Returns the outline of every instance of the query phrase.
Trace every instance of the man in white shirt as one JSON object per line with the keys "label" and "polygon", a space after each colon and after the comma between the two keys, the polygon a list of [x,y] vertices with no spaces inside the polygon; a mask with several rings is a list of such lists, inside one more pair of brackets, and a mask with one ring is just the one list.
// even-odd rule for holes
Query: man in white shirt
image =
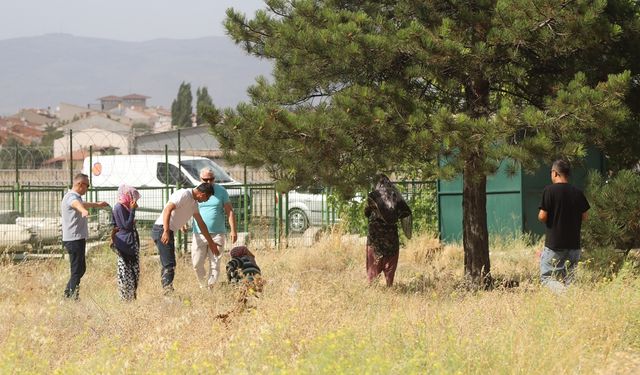
{"label": "man in white shirt", "polygon": [[176,262],[175,257],[175,253],[174,232],[180,229],[193,217],[204,236],[212,253],[219,257],[219,251],[217,246],[213,241],[201,216],[198,210],[198,203],[207,201],[213,193],[212,185],[208,183],[203,183],[192,189],[181,189],[176,191],[171,195],[160,216],[156,221],[152,229],[152,237],[158,249],[159,254],[162,267],[161,276],[161,280],[165,295],[170,293],[174,290],[172,285],[175,273]]}

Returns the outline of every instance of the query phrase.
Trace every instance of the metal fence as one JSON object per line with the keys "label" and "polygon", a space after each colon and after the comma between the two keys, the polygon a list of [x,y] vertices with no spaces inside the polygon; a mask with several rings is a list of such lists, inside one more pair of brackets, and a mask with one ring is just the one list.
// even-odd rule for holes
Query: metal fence
{"label": "metal fence", "polygon": [[[248,242],[255,248],[281,248],[293,245],[312,244],[319,230],[328,228],[344,220],[361,221],[361,228],[351,229],[362,233],[366,225],[362,211],[362,198],[344,202],[336,200],[327,189],[306,192],[294,191],[284,194],[277,193],[274,184],[245,184],[227,188],[231,196],[237,223],[237,229],[242,240]],[[62,252],[60,217],[60,201],[68,189],[61,187],[44,187],[27,185],[15,187],[9,186],[0,187],[0,253],[51,253]],[[435,207],[434,183],[430,182],[412,182],[397,182],[414,211],[414,230],[437,230]],[[176,187],[165,188],[139,188],[141,195],[146,198],[147,207],[141,206],[136,212],[137,225],[141,240],[142,250],[146,253],[155,253],[156,249],[150,237],[151,225],[161,214],[161,209]],[[89,218],[90,234],[89,242],[94,245],[103,245],[107,240],[110,232],[111,210],[91,209]],[[117,188],[91,188],[84,198],[88,201],[102,201],[115,202]],[[177,233],[176,248],[188,253],[192,233]],[[351,205],[351,209],[339,209],[345,205]]]}
{"label": "metal fence", "polygon": [[[0,252],[53,252],[61,250],[61,225],[60,203],[67,189],[63,187],[13,186],[0,187]],[[309,206],[304,211],[306,225],[296,230],[291,229],[289,216],[286,211],[288,201],[285,194],[279,199],[273,184],[253,184],[226,188],[235,199],[231,200],[236,218],[237,228],[244,240],[248,240],[255,246],[263,248],[275,248],[285,246],[287,241],[292,238],[302,238],[307,228],[324,227],[337,223],[337,215],[333,208],[329,206],[326,192],[321,192],[315,195],[321,200],[313,202],[304,202]],[[161,209],[148,207],[163,207],[169,196],[177,187],[159,188],[148,188],[140,187],[139,191],[146,200],[147,207],[141,206],[136,213],[137,225],[143,248],[154,253],[156,248],[150,246],[150,229],[153,223],[161,214]],[[106,241],[110,230],[111,214],[110,210],[91,209],[89,218],[90,234],[89,240],[98,243]],[[118,188],[91,188],[84,198],[88,201],[101,201],[114,202]],[[177,234],[177,248],[187,251],[191,236],[189,232]],[[320,219],[312,218],[315,212],[320,212]],[[238,189],[236,195],[231,191]]]}
{"label": "metal fence", "polygon": [[[118,179],[118,183],[137,185],[145,201],[136,214],[143,251],[156,252],[150,237],[150,226],[160,214],[169,195],[185,181],[182,175],[195,172],[185,170],[179,160],[204,156],[220,164],[237,182],[225,185],[233,205],[239,232],[256,248],[279,248],[301,243],[306,244],[312,243],[319,228],[325,228],[340,222],[342,216],[355,223],[350,229],[361,233],[364,226],[361,208],[355,204],[348,209],[325,189],[313,191],[293,191],[286,194],[278,194],[266,171],[225,165],[217,142],[200,129],[190,129],[135,137],[131,133],[106,130],[84,129],[78,126],[63,130],[61,138],[56,139],[51,146],[24,146],[17,144],[0,146],[0,253],[39,252],[61,252],[60,203],[75,174],[83,171],[88,174],[93,185],[85,197],[87,201],[105,200],[111,204],[116,202],[117,185],[98,184],[93,169],[96,160],[104,155],[143,154],[155,160],[161,156],[167,161],[161,169],[159,160],[153,184],[143,181],[138,184],[124,179]],[[417,204],[419,211],[414,210],[414,216],[435,216],[435,185],[431,182],[398,182],[411,204]],[[91,210],[89,219],[91,244],[103,244],[109,232],[110,210]],[[190,233],[179,233],[176,247],[188,252]],[[169,157],[177,158],[177,176],[170,169]],[[418,230],[437,230],[437,225],[417,225]],[[141,171],[134,166],[119,165],[120,168]],[[198,176],[190,176],[191,184],[196,183]]]}

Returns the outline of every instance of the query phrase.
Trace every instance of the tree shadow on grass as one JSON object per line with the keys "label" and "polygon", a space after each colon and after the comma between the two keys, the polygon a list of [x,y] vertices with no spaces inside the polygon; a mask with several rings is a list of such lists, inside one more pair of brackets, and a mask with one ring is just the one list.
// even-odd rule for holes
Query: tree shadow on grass
{"label": "tree shadow on grass", "polygon": [[506,276],[498,275],[494,277],[489,287],[485,288],[469,282],[463,278],[457,277],[450,277],[452,274],[445,274],[438,276],[427,273],[425,274],[418,274],[407,280],[396,281],[391,288],[394,292],[405,294],[445,295],[456,294],[465,294],[483,291],[524,291],[530,289],[523,285],[531,285],[527,275],[512,275]]}

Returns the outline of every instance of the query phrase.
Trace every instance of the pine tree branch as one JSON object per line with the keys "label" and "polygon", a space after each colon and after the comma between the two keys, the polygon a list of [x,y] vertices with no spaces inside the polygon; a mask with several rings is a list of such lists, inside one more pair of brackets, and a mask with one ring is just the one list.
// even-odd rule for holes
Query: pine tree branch
{"label": "pine tree branch", "polygon": [[[532,29],[529,31],[534,32],[546,26],[548,26],[551,31],[555,34],[555,32],[552,27],[551,24],[555,21],[555,17],[550,17],[545,20],[541,22],[536,26]],[[565,2],[560,5],[559,10],[563,10],[565,8],[571,3],[575,2],[575,0],[569,0]]]}
{"label": "pine tree branch", "polygon": [[267,3],[267,8],[274,14],[279,16],[283,18],[291,19],[293,18],[290,14],[284,13],[278,11],[273,7]]}
{"label": "pine tree branch", "polygon": [[[255,38],[255,35],[259,35],[263,38],[270,38],[273,36],[272,35],[254,28],[248,23],[244,21],[245,20],[240,17],[235,17],[234,21],[240,26],[241,30],[243,30],[245,34],[249,34],[253,33]],[[246,38],[244,42],[247,42]]]}
{"label": "pine tree branch", "polygon": [[[536,103],[530,98],[522,94],[512,91],[508,90],[498,87],[490,87],[490,90],[503,93],[517,97],[536,107],[540,106]],[[517,86],[519,86],[517,84],[513,83],[511,83]]]}
{"label": "pine tree branch", "polygon": [[330,96],[333,94],[325,93],[321,91],[316,93],[307,95],[298,99],[298,100],[291,102],[284,102],[280,103],[281,105],[290,106],[294,106],[302,104],[316,98],[325,98]]}

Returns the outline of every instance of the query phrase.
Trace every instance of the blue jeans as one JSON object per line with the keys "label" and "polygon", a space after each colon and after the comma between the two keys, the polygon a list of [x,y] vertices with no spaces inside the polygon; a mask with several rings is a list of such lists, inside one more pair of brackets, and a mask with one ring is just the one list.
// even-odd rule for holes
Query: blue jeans
{"label": "blue jeans", "polygon": [[86,241],[84,238],[79,240],[67,241],[63,241],[63,244],[69,254],[70,266],[70,277],[64,292],[65,297],[69,298],[78,299],[79,286],[81,278],[85,273],[86,269],[86,257],[85,257]]}
{"label": "blue jeans", "polygon": [[550,287],[552,289],[559,288],[563,288],[569,285],[573,280],[575,276],[575,270],[581,255],[581,249],[553,250],[545,246],[541,255],[540,262],[541,281],[543,285]]}
{"label": "blue jeans", "polygon": [[169,242],[166,244],[162,243],[161,238],[163,231],[163,225],[153,225],[151,236],[158,250],[162,268],[161,273],[161,279],[162,287],[166,289],[173,289],[172,285],[175,273],[176,262],[175,253],[175,248],[174,235],[173,231],[169,231]]}

